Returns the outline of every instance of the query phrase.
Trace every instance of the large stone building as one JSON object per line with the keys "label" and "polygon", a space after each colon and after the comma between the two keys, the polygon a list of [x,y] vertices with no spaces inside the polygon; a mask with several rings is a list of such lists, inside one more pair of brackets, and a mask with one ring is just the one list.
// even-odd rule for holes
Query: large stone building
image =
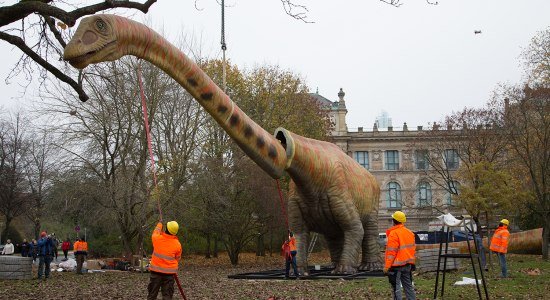
{"label": "large stone building", "polygon": [[[407,226],[414,230],[428,230],[430,223],[437,223],[436,217],[445,212],[450,212],[456,215],[461,215],[460,210],[453,206],[451,193],[430,181],[426,173],[430,172],[428,163],[420,156],[413,145],[423,143],[423,130],[433,130],[429,128],[418,127],[409,129],[406,122],[400,130],[394,130],[391,126],[380,130],[375,123],[372,130],[367,131],[360,127],[355,131],[349,131],[346,122],[347,109],[344,98],[345,94],[341,88],[338,101],[331,101],[317,93],[310,94],[314,98],[330,111],[330,115],[333,126],[331,134],[331,140],[350,156],[371,172],[376,178],[381,188],[379,215],[379,229],[381,233],[393,224],[390,215],[397,210],[403,210],[407,215]],[[453,149],[448,149],[448,162],[450,171],[456,170],[459,165],[459,159]]]}

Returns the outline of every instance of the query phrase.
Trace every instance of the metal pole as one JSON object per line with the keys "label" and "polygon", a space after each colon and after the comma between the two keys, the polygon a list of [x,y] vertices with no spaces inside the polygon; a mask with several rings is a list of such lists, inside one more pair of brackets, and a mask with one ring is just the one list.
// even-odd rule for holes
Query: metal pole
{"label": "metal pole", "polygon": [[224,0],[222,0],[221,3],[221,41],[222,57],[223,61],[222,66],[222,87],[224,92],[227,93],[226,72],[226,54],[227,46],[225,40],[225,14],[224,10],[225,6],[224,4]]}

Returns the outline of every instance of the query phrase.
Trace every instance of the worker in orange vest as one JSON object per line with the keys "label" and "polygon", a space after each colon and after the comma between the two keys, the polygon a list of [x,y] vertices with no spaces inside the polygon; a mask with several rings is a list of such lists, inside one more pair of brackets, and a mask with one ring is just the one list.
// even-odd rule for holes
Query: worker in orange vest
{"label": "worker in orange vest", "polygon": [[285,279],[289,279],[290,265],[292,264],[294,272],[296,279],[299,279],[299,273],[297,269],[296,254],[297,254],[296,241],[293,232],[289,230],[289,237],[284,243],[282,247],[283,254],[285,257],[285,268],[286,266],[285,275]]}
{"label": "worker in orange vest", "polygon": [[160,289],[163,299],[172,299],[174,292],[174,286],[175,280],[174,276],[177,272],[182,253],[182,248],[177,235],[179,228],[177,221],[169,221],[163,231],[163,226],[162,222],[157,223],[152,235],[153,251],[149,269],[150,273],[150,281],[148,287],[148,295],[147,299],[156,299]]}
{"label": "worker in orange vest", "polygon": [[393,299],[402,299],[401,284],[405,292],[406,300],[416,299],[415,292],[412,283],[412,269],[415,263],[415,237],[413,232],[408,229],[403,225],[406,221],[406,215],[400,211],[396,211],[391,215],[394,226],[390,228],[386,231],[387,241],[385,256],[384,274],[389,275],[389,281],[392,287],[392,291]]}
{"label": "worker in orange vest", "polygon": [[73,245],[73,249],[77,264],[77,270],[76,268],[77,274],[82,274],[82,267],[88,252],[88,245],[84,237],[80,237]]}
{"label": "worker in orange vest", "polygon": [[510,234],[508,230],[509,221],[506,219],[502,219],[499,224],[498,228],[496,229],[492,238],[490,246],[490,250],[496,253],[499,259],[500,264],[501,268],[501,277],[506,278],[507,276],[506,256]]}

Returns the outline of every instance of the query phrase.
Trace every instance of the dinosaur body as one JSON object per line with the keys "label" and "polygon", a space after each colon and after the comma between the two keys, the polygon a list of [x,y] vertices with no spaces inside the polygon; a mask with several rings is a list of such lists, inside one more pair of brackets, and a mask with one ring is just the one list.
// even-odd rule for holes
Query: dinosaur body
{"label": "dinosaur body", "polygon": [[[276,129],[274,137],[253,121],[235,105],[223,91],[193,62],[179,50],[146,26],[122,17],[111,15],[99,15],[83,19],[72,39],[65,49],[65,59],[78,68],[83,68],[92,63],[115,60],[125,55],[133,55],[146,60],[162,69],[179,83],[197,100],[249,157],[273,178],[280,178],[285,170],[290,175],[289,222],[297,237],[298,261],[301,270],[307,267],[306,254],[310,231],[322,233],[327,241],[336,273],[353,273],[359,265],[360,269],[377,269],[381,268],[377,240],[377,219],[379,187],[373,176],[334,144],[306,138],[292,133],[282,128]],[[360,266],[357,261],[362,251],[362,258]]]}

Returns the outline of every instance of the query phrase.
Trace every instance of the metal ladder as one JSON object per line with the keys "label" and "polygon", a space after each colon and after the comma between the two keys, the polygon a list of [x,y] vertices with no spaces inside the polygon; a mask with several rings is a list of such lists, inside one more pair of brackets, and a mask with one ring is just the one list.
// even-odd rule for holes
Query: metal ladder
{"label": "metal ladder", "polygon": [[308,259],[313,250],[316,242],[318,238],[318,233],[314,232],[312,236],[311,240],[308,247],[307,255]]}
{"label": "metal ladder", "polygon": [[[468,248],[468,253],[448,253],[448,247],[450,236],[450,226],[444,225],[441,230],[446,232],[446,237],[445,241],[441,240],[439,250],[438,262],[436,276],[435,286],[433,299],[437,299],[439,280],[439,273],[442,272],[441,292],[440,296],[443,300],[444,298],[445,277],[447,265],[447,258],[469,258],[472,266],[479,299],[483,299],[476,269],[475,257],[476,259],[480,274],[485,296],[485,299],[489,299],[489,297],[482,266],[479,255],[477,241],[475,237],[475,232],[473,226],[473,219],[469,216],[463,216],[463,225],[466,230],[466,240]],[[472,253],[469,237],[469,233],[471,232],[476,253]],[[441,260],[443,257],[443,269],[441,269]],[[443,243],[445,243],[445,249],[443,254]],[[469,220],[469,224],[465,223]]]}

